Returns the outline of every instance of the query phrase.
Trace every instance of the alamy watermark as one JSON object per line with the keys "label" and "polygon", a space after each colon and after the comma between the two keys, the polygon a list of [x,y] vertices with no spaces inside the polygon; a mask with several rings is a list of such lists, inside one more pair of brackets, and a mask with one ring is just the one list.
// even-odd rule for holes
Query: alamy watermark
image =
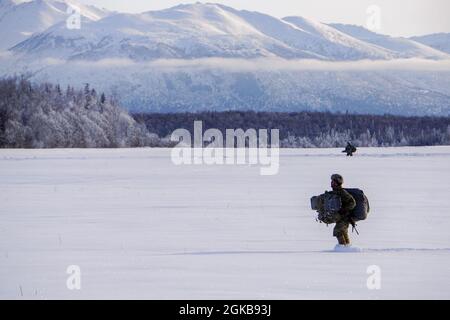
{"label": "alamy watermark", "polygon": [[69,290],[81,290],[81,268],[77,265],[71,265],[67,267],[66,272],[69,276],[66,281],[66,285]]}
{"label": "alamy watermark", "polygon": [[373,31],[377,31],[381,30],[381,8],[377,5],[371,5],[366,9],[366,13],[368,16],[366,22],[366,26],[369,30]]}
{"label": "alamy watermark", "polygon": [[70,16],[66,19],[66,25],[67,29],[71,30],[76,29],[81,29],[81,10],[80,8],[76,6],[71,4],[72,5],[68,5],[66,13]]}
{"label": "alamy watermark", "polygon": [[225,140],[222,132],[218,129],[210,128],[203,133],[203,125],[202,121],[194,121],[194,134],[193,139],[189,130],[183,129],[178,129],[173,132],[170,139],[174,142],[179,142],[173,149],[171,155],[172,162],[177,165],[200,165],[204,164],[209,165],[241,165],[245,164],[252,165],[260,165],[260,175],[274,175],[278,173],[279,169],[279,129],[270,129],[270,137],[267,129],[248,129],[245,131],[242,129],[226,129],[225,134]]}
{"label": "alamy watermark", "polygon": [[367,279],[366,284],[368,289],[371,290],[380,290],[381,288],[381,268],[377,265],[370,265],[369,267],[368,265],[366,272],[369,276]]}

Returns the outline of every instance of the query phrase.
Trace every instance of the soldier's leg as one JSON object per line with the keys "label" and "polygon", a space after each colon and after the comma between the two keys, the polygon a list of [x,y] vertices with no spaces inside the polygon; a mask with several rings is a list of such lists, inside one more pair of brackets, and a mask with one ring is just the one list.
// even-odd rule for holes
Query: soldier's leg
{"label": "soldier's leg", "polygon": [[339,244],[344,245],[350,244],[349,236],[348,235],[348,231],[349,223],[345,221],[341,220],[339,220],[336,224],[333,231],[333,236],[337,238]]}
{"label": "soldier's leg", "polygon": [[348,228],[344,234],[344,236],[346,243],[346,245],[350,245],[351,244],[348,232]]}

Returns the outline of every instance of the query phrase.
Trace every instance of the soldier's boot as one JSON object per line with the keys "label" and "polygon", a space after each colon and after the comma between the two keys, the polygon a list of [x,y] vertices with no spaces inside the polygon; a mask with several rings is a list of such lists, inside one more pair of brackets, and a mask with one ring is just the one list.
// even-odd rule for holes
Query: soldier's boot
{"label": "soldier's boot", "polygon": [[345,247],[346,243],[346,240],[344,235],[342,234],[341,234],[337,236],[336,237],[338,241],[339,245],[344,245]]}
{"label": "soldier's boot", "polygon": [[344,243],[348,246],[352,244],[351,243],[348,233],[344,233],[343,237],[344,237],[346,243]]}

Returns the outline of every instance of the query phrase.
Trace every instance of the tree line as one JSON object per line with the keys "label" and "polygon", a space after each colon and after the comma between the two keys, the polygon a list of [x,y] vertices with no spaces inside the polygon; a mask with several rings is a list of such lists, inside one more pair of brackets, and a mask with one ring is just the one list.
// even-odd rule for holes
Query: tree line
{"label": "tree line", "polygon": [[130,114],[119,106],[118,102],[86,84],[83,89],[75,89],[69,86],[65,88],[49,83],[33,83],[23,77],[0,78],[0,148],[107,148],[130,147],[168,147],[175,144],[168,139],[175,129],[184,128],[193,132],[194,120],[203,121],[203,129],[216,128],[225,133],[225,129],[279,129],[281,147],[344,147],[348,140],[357,146],[373,147],[388,146],[407,146],[450,145],[450,117],[406,117],[387,115],[361,115],[319,112],[298,112],[292,113],[241,111],[189,113],[148,113]]}
{"label": "tree line", "polygon": [[365,147],[410,146],[445,145],[450,144],[450,117],[407,117],[387,115],[360,115],[341,113],[317,112],[298,112],[292,113],[241,111],[231,111],[227,112],[216,112],[157,114],[141,113],[132,115],[140,123],[145,124],[148,130],[164,137],[178,128],[184,128],[192,132],[194,120],[203,121],[203,129],[216,128],[225,133],[225,129],[280,129],[280,146],[285,147],[301,148],[306,147],[343,147],[349,141],[358,146]]}

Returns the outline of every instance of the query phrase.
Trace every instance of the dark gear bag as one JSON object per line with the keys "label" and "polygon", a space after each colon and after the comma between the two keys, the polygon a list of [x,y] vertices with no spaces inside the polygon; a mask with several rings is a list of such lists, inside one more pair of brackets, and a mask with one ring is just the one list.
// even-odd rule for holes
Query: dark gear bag
{"label": "dark gear bag", "polygon": [[370,207],[368,199],[364,193],[361,189],[353,188],[345,188],[346,191],[350,193],[355,200],[356,201],[356,205],[354,209],[350,211],[350,218],[355,222],[367,219],[368,214],[370,211]]}

